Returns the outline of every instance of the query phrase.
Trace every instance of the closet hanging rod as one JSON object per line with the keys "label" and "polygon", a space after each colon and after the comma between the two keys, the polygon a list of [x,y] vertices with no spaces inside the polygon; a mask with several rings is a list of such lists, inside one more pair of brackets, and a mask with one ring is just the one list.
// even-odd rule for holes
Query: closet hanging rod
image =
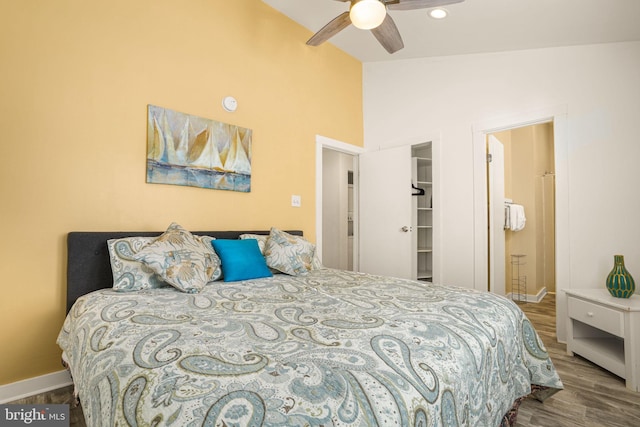
{"label": "closet hanging rod", "polygon": [[418,196],[425,195],[425,190],[416,186],[412,183],[411,186],[413,190],[416,190],[411,194],[414,196]]}

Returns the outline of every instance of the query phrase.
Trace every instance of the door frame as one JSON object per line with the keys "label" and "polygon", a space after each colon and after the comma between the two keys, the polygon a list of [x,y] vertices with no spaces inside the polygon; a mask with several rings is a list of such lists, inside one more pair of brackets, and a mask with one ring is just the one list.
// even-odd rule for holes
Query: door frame
{"label": "door frame", "polygon": [[353,223],[354,241],[353,267],[354,271],[359,271],[359,201],[358,156],[366,150],[364,148],[326,137],[317,134],[315,139],[316,153],[316,184],[315,188],[316,196],[316,252],[321,259],[323,243],[323,175],[323,149],[328,149],[354,156],[354,185],[353,190],[354,206],[354,219]]}
{"label": "door frame", "polygon": [[[488,219],[489,227],[489,252],[489,280],[488,287],[491,291],[500,295],[506,296],[506,281],[505,272],[506,268],[505,255],[505,234],[504,229],[505,207],[505,169],[504,144],[492,134],[487,134],[486,147],[487,152],[491,157],[491,161],[487,160],[487,167],[490,172],[488,175],[488,191],[489,215]],[[496,147],[492,147],[492,140],[495,140]],[[500,200],[499,204],[496,200]],[[495,256],[498,254],[502,256]]]}
{"label": "door frame", "polygon": [[566,338],[565,324],[566,310],[566,298],[562,290],[571,287],[570,260],[569,195],[568,132],[567,106],[563,105],[536,111],[519,113],[513,116],[494,119],[472,125],[473,141],[474,189],[474,289],[488,291],[488,215],[486,207],[487,195],[486,135],[500,131],[548,122],[554,122],[554,147],[556,182],[556,202],[555,206],[556,228],[555,238],[556,252],[556,325],[558,340],[564,342]]}

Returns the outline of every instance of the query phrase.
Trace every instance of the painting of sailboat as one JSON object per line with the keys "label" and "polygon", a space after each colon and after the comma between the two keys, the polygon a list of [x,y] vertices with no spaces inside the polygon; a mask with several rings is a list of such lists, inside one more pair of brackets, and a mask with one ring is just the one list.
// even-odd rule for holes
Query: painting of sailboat
{"label": "painting of sailboat", "polygon": [[147,157],[147,182],[152,183],[191,186],[212,189],[251,192],[251,160],[252,130],[175,111],[157,106],[148,105]]}

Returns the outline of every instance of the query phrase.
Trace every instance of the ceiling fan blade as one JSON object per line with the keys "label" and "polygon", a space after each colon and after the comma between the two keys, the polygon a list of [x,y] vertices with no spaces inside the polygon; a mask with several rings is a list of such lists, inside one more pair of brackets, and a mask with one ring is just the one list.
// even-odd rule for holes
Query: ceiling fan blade
{"label": "ceiling fan blade", "polygon": [[305,44],[312,46],[318,46],[332,37],[350,25],[351,25],[351,20],[348,11],[341,14],[328,23],[309,39]]}
{"label": "ceiling fan blade", "polygon": [[373,34],[383,47],[391,54],[403,48],[404,44],[401,36],[395,23],[388,13],[381,25],[371,30]]}
{"label": "ceiling fan blade", "polygon": [[463,2],[465,0],[398,0],[397,2],[389,3],[387,4],[387,8],[391,10],[409,10],[427,8],[439,7],[451,4]]}

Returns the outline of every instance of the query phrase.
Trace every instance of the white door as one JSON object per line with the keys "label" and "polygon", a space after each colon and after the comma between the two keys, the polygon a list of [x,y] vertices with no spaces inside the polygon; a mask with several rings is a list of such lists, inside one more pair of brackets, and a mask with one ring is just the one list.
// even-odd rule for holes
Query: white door
{"label": "white door", "polygon": [[488,151],[490,158],[488,165],[489,195],[489,290],[494,293],[501,295],[505,295],[505,233],[504,229],[505,211],[505,205],[504,184],[505,180],[504,165],[504,147],[502,143],[492,135],[488,135]]}
{"label": "white door", "polygon": [[363,153],[359,155],[360,178],[360,271],[369,273],[410,279],[416,277],[412,269],[415,250],[412,245],[412,230],[411,145]]}

